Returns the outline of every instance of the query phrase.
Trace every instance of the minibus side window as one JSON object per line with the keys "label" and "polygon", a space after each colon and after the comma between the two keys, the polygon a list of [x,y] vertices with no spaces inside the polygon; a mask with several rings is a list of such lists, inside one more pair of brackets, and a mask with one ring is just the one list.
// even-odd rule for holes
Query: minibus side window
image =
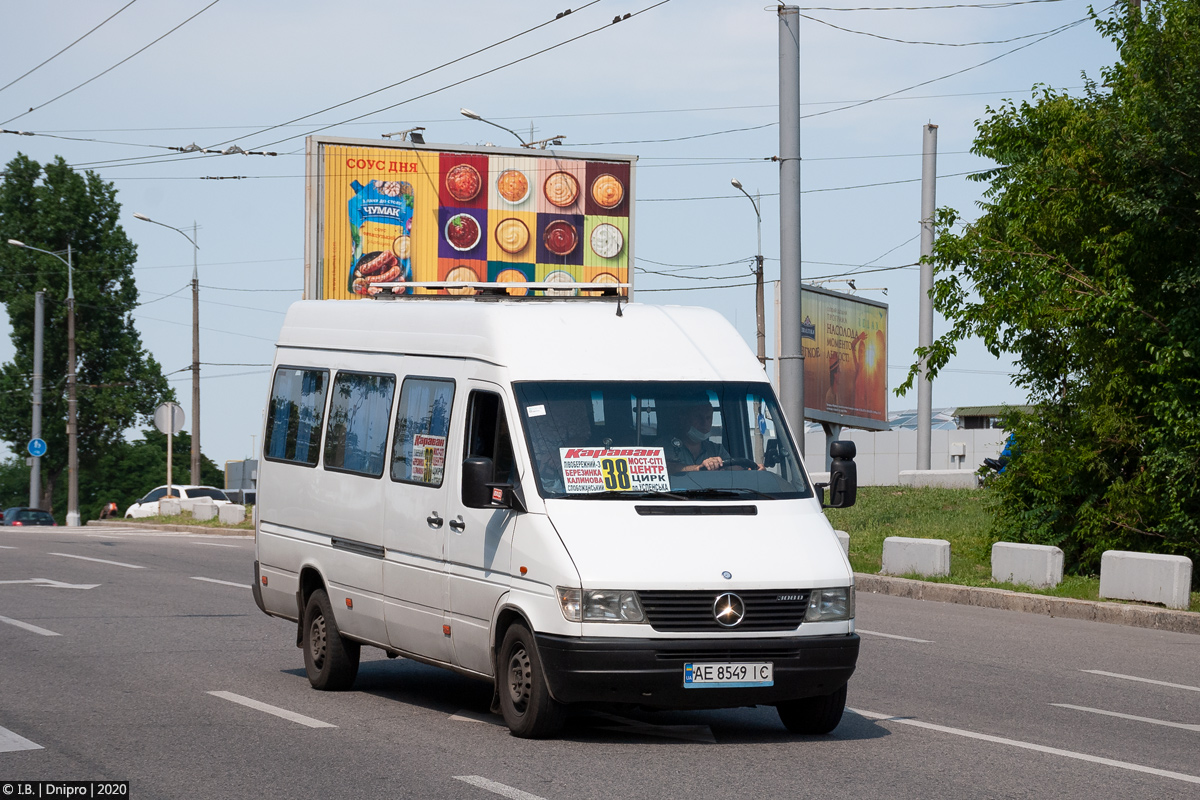
{"label": "minibus side window", "polygon": [[448,436],[455,386],[452,380],[424,378],[406,378],[403,384],[397,414],[391,466],[391,476],[393,480],[436,487],[442,486]]}
{"label": "minibus side window", "polygon": [[281,367],[276,371],[267,416],[264,455],[267,460],[286,461],[315,467],[318,458],[328,376],[328,370],[305,369]]}
{"label": "minibus side window", "polygon": [[344,372],[339,372],[333,386],[324,456],[325,467],[330,470],[351,472],[374,477],[382,476],[385,461],[386,447],[395,380],[394,376]]}
{"label": "minibus side window", "polygon": [[494,461],[493,483],[507,483],[511,481],[514,461],[512,447],[503,407],[499,395],[487,392],[473,391],[469,397],[467,438],[464,450],[466,457],[487,457]]}

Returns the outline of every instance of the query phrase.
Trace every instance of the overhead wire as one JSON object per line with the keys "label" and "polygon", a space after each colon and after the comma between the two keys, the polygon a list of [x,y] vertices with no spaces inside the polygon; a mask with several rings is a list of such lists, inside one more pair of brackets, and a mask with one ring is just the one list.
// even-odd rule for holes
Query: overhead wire
{"label": "overhead wire", "polygon": [[901,44],[947,47],[964,47],[1003,44],[1035,37],[1056,32],[1057,28],[1013,37],[999,40],[967,42],[941,42],[908,40],[885,36],[879,34],[842,27],[810,15],[800,14],[802,18],[845,32]]}
{"label": "overhead wire", "polygon": [[33,107],[22,113],[1,122],[0,125],[4,125],[46,106],[64,97],[85,86],[135,57],[188,23],[220,1],[221,0],[213,0],[209,4],[168,31],[135,52],[98,74],[45,102]]}
{"label": "overhead wire", "polygon": [[592,0],[577,9],[567,9],[563,12],[559,12],[555,17],[525,30],[414,75],[375,90],[297,118],[250,133],[217,143],[211,147],[217,147],[237,140],[261,135],[285,126],[290,125],[367,98],[420,78],[517,39],[601,2],[601,0]]}
{"label": "overhead wire", "polygon": [[82,35],[54,54],[26,72],[11,81],[0,88],[0,92],[2,92],[55,59],[89,36],[136,2],[138,0],[128,0],[130,1]]}

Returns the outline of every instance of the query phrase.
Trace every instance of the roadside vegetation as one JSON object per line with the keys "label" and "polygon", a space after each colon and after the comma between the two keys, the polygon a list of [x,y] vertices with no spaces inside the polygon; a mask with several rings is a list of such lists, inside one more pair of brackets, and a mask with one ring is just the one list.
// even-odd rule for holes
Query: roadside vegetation
{"label": "roadside vegetation", "polygon": [[194,519],[190,514],[184,514],[169,516],[156,516],[134,519],[124,519],[114,520],[124,523],[129,523],[153,525],[183,525],[219,529],[232,529],[254,531],[253,518],[253,506],[247,505],[246,510],[246,517],[241,523],[234,525],[223,523],[217,518],[202,521]]}
{"label": "roadside vegetation", "polygon": [[[991,544],[1001,539],[992,533],[992,518],[988,509],[989,495],[987,490],[891,487],[859,487],[857,504],[849,509],[830,509],[825,512],[835,529],[846,531],[850,535],[849,556],[855,572],[875,574],[881,570],[883,542],[889,536],[944,539],[951,543],[951,575],[944,578],[931,578],[915,575],[901,576],[932,582],[1003,589],[1075,599],[1099,600],[1099,574],[1067,574],[1057,587],[1044,589],[991,581]],[[1190,611],[1200,612],[1200,592],[1191,592]]]}

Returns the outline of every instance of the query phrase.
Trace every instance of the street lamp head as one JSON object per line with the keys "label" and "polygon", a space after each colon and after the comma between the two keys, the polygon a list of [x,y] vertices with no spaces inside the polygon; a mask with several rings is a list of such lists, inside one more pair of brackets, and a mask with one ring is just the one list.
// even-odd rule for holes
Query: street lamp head
{"label": "street lamp head", "polygon": [[482,121],[482,117],[476,113],[465,108],[460,108],[460,114],[468,118],[479,121]]}
{"label": "street lamp head", "polygon": [[731,180],[731,185],[740,190],[743,188],[742,184],[736,177]]}
{"label": "street lamp head", "polygon": [[7,242],[8,244],[13,246],[23,248],[27,246],[24,243],[18,240],[12,239],[8,239]]}
{"label": "street lamp head", "polygon": [[150,222],[153,222],[153,220],[147,216],[143,214],[135,212],[133,216],[137,219]]}

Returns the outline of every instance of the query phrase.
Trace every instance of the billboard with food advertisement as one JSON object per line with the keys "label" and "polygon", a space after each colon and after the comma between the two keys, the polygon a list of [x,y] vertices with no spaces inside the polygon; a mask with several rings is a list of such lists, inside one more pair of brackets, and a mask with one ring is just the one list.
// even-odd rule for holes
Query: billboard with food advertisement
{"label": "billboard with food advertisement", "polygon": [[[879,430],[888,430],[887,383],[887,322],[888,306],[884,303],[804,284],[802,289],[801,306],[801,332],[804,354],[804,394],[806,419],[849,427]],[[776,361],[778,365],[779,346],[778,323],[780,298],[776,296]]]}
{"label": "billboard with food advertisement", "polygon": [[568,153],[557,150],[464,147],[309,137],[307,151],[305,297],[317,299],[352,299],[384,293],[472,293],[472,288],[385,288],[379,284],[455,282],[562,283],[562,289],[510,288],[509,294],[574,294],[571,283],[629,284],[632,277],[632,199],[635,157]]}

